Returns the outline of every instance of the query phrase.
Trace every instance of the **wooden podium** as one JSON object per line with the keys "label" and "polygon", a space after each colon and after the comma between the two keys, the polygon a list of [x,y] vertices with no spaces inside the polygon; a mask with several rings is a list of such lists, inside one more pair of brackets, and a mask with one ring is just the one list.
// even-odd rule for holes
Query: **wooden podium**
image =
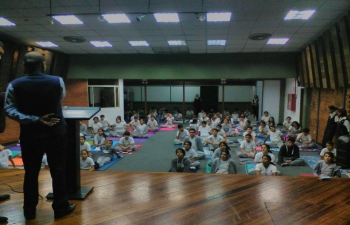
{"label": "wooden podium", "polygon": [[[65,170],[66,174],[66,180],[68,196],[69,199],[83,199],[92,191],[94,187],[81,186],[80,179],[80,127],[79,120],[88,120],[98,113],[101,109],[98,107],[74,107],[66,106],[62,108],[64,118],[68,127],[68,137],[66,166]],[[46,197],[48,199],[53,199],[53,193],[49,193]]]}

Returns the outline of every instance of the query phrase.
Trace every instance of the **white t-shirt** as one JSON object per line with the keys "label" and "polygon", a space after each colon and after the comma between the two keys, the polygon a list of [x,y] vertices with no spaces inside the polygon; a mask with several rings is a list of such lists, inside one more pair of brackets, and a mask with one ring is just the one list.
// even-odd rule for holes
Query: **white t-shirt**
{"label": "white t-shirt", "polygon": [[8,168],[9,155],[10,156],[12,156],[12,154],[11,150],[5,149],[2,151],[0,151],[0,168]]}
{"label": "white t-shirt", "polygon": [[83,150],[91,151],[91,145],[87,142],[86,141],[82,144],[80,144],[80,151]]}
{"label": "white t-shirt", "polygon": [[119,144],[125,147],[127,146],[135,143],[133,138],[129,136],[128,140],[127,138],[126,140],[125,137],[122,137],[119,142]]}
{"label": "white t-shirt", "polygon": [[265,121],[266,125],[268,123],[270,116],[267,116],[267,117],[263,115],[261,118],[261,120]]}
{"label": "white t-shirt", "polygon": [[[257,136],[255,135],[257,134],[253,131],[249,134],[253,137]],[[243,133],[243,137],[247,134],[249,133],[246,131]]]}
{"label": "white t-shirt", "polygon": [[276,142],[281,141],[281,136],[282,134],[280,130],[275,130],[275,132],[273,132],[270,130],[267,134],[269,135],[272,142]]}
{"label": "white t-shirt", "polygon": [[265,133],[269,132],[269,130],[267,126],[264,127],[260,126],[259,127],[259,132],[261,133]]}
{"label": "white t-shirt", "polygon": [[139,124],[136,126],[136,132],[137,130],[138,134],[146,134],[148,130],[148,128],[146,124],[141,124],[143,125]]}
{"label": "white t-shirt", "polygon": [[243,148],[246,152],[251,153],[253,153],[253,149],[256,149],[256,145],[254,141],[250,141],[249,143],[245,140],[244,139],[241,143],[240,148]]}
{"label": "white t-shirt", "polygon": [[95,134],[96,133],[97,133],[99,128],[102,128],[102,124],[99,122],[97,123],[92,123],[90,127],[92,127],[92,128]]}
{"label": "white t-shirt", "polygon": [[105,119],[102,121],[101,119],[100,122],[102,124],[102,128],[105,130],[108,129],[108,124],[109,124],[107,120]]}
{"label": "white t-shirt", "polygon": [[212,142],[215,143],[219,143],[223,138],[223,137],[219,135],[218,134],[215,138],[214,135],[210,135],[207,139],[208,139]]}
{"label": "white t-shirt", "polygon": [[187,136],[189,136],[189,132],[188,131],[184,129],[183,132],[180,132],[180,130],[177,131],[176,138],[177,136],[179,140],[185,140],[183,139]]}
{"label": "white t-shirt", "polygon": [[[262,161],[263,152],[258,152],[255,156],[254,162],[259,163],[263,162]],[[275,157],[272,153],[268,153],[268,154],[271,158],[271,162],[274,162],[275,161]]]}
{"label": "white t-shirt", "polygon": [[269,168],[265,168],[263,164],[261,163],[260,163],[255,166],[255,170],[261,171],[260,172],[260,174],[263,175],[272,175],[273,173],[277,173],[277,169],[276,166],[275,166],[271,164],[267,167]]}
{"label": "white t-shirt", "polygon": [[309,134],[306,135],[306,136],[302,133],[298,134],[298,135],[296,139],[300,138],[299,142],[302,143],[307,141],[311,141],[312,139],[311,135]]}
{"label": "white t-shirt", "polygon": [[82,160],[84,159],[80,158],[80,169],[83,170],[89,170],[92,168],[90,167],[95,165],[93,159],[89,157],[87,157],[86,160]]}
{"label": "white t-shirt", "polygon": [[202,127],[204,126],[199,126],[198,131],[200,132],[200,136],[203,137],[207,137],[211,134],[209,134],[210,130],[210,127],[208,126]]}
{"label": "white t-shirt", "polygon": [[282,125],[288,129],[292,124],[291,120],[289,123],[286,121],[285,121],[282,123],[284,124]]}
{"label": "white t-shirt", "polygon": [[195,150],[191,148],[192,149],[187,150],[189,151],[185,150],[185,157],[189,159],[190,160],[195,157],[197,157],[197,154]]}
{"label": "white t-shirt", "polygon": [[158,122],[155,120],[151,121],[153,120],[148,120],[147,125],[147,126],[151,127],[158,126]]}
{"label": "white t-shirt", "polygon": [[336,149],[332,149],[332,151],[330,151],[326,148],[323,148],[320,153],[320,156],[325,156],[323,155],[327,152],[331,152],[335,155],[333,156],[336,156]]}

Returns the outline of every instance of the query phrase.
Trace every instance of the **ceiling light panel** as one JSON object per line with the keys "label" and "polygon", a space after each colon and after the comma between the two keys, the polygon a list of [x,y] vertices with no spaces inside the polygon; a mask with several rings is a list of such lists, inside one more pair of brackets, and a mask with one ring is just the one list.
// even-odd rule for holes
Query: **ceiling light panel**
{"label": "ceiling light panel", "polygon": [[8,20],[2,17],[0,17],[0,26],[15,26],[15,24]]}
{"label": "ceiling light panel", "polygon": [[53,16],[53,18],[59,22],[64,25],[69,24],[82,24],[84,23],[75,16],[73,15],[68,15],[66,16]]}
{"label": "ceiling light panel", "polygon": [[288,42],[289,38],[270,38],[268,42],[266,43],[268,44],[283,45],[287,42]]}
{"label": "ceiling light panel", "polygon": [[227,22],[231,20],[231,13],[207,13],[207,21],[210,22]]}
{"label": "ceiling light panel", "polygon": [[314,14],[315,10],[309,10],[301,11],[291,10],[291,12],[290,10],[284,19],[285,20],[291,20],[295,19],[306,20],[308,19]]}
{"label": "ceiling light panel", "polygon": [[186,46],[186,42],[185,41],[177,40],[172,40],[168,41],[168,44],[171,46]]}
{"label": "ceiling light panel", "polygon": [[180,21],[177,13],[155,13],[154,16],[157,22],[178,22]]}
{"label": "ceiling light panel", "polygon": [[226,44],[226,40],[208,40],[207,43],[208,46],[224,46]]}
{"label": "ceiling light panel", "polygon": [[90,43],[96,47],[112,47],[112,45],[107,41],[90,41]]}
{"label": "ceiling light panel", "polygon": [[43,42],[39,42],[41,41],[35,43],[37,43],[37,44],[43,47],[57,47],[59,46],[49,41]]}
{"label": "ceiling light panel", "polygon": [[145,41],[129,41],[130,45],[135,46],[133,47],[138,46],[149,46],[149,44]]}
{"label": "ceiling light panel", "polygon": [[129,23],[131,22],[128,17],[124,14],[106,14],[102,15],[105,20],[109,23]]}

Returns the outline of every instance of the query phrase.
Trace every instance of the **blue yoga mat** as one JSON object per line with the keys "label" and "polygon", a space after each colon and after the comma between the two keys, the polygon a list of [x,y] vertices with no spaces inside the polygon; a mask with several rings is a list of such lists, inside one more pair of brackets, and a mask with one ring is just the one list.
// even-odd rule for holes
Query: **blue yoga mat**
{"label": "blue yoga mat", "polygon": [[99,171],[103,171],[107,169],[122,159],[123,158],[119,158],[115,155],[114,155],[112,160],[108,163],[101,167],[96,170]]}

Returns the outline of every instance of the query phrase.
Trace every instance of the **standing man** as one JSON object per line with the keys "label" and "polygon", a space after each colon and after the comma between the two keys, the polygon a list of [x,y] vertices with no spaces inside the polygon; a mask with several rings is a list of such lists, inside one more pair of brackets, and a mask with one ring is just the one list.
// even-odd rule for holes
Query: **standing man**
{"label": "standing man", "polygon": [[252,112],[254,113],[257,118],[259,118],[259,99],[257,95],[254,95],[254,99],[253,97],[251,104],[252,108]]}
{"label": "standing man", "polygon": [[40,170],[43,153],[46,152],[51,174],[54,197],[52,205],[55,218],[60,218],[72,212],[75,208],[75,204],[68,203],[66,184],[65,170],[67,139],[67,127],[62,113],[61,102],[65,95],[65,86],[62,78],[42,74],[44,66],[44,56],[37,52],[29,52],[24,57],[24,64],[27,75],[13,81],[8,85],[5,102],[6,115],[20,123],[20,136],[23,162],[25,171],[24,182],[24,215],[27,220],[35,219],[39,195],[38,188],[38,177]]}
{"label": "standing man", "polygon": [[337,108],[335,106],[331,105],[329,106],[328,107],[329,115],[324,133],[323,139],[322,142],[322,147],[325,148],[328,141],[332,141],[337,129],[338,116],[336,112]]}

